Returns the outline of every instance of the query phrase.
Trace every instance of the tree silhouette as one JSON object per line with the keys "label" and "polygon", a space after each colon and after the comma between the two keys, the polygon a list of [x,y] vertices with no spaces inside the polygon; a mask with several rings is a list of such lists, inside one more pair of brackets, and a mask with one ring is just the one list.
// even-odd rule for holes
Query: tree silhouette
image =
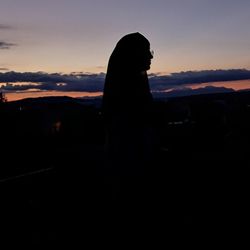
{"label": "tree silhouette", "polygon": [[0,103],[2,103],[7,102],[7,98],[6,98],[4,93],[2,92],[0,92]]}

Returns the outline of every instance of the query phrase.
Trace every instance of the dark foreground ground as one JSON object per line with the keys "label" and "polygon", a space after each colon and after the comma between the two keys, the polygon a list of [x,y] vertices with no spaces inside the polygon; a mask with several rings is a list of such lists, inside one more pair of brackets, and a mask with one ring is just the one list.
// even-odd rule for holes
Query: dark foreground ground
{"label": "dark foreground ground", "polygon": [[205,229],[211,232],[218,231],[246,222],[248,217],[247,209],[249,184],[248,177],[250,140],[249,125],[250,127],[249,98],[224,96],[210,96],[207,101],[202,98],[163,104],[158,104],[156,119],[159,148],[154,161],[147,165],[144,175],[138,176],[119,176],[107,174],[103,146],[104,140],[101,120],[97,109],[76,104],[70,99],[65,103],[57,100],[48,107],[48,100],[42,105],[38,102],[15,104],[1,108],[1,180],[0,184],[1,198],[1,242],[8,245],[45,247],[54,246],[93,245],[109,246],[114,245],[118,248],[123,245],[143,246],[162,244],[168,245],[168,240],[175,234],[177,242],[195,240],[197,232],[205,234]]}
{"label": "dark foreground ground", "polygon": [[[77,243],[85,244],[88,240],[95,244],[105,241],[113,244],[119,238],[127,242],[135,238],[139,239],[164,235],[170,227],[190,228],[195,221],[194,212],[198,209],[194,204],[194,195],[192,191],[190,176],[181,176],[177,173],[171,173],[167,170],[156,169],[157,165],[153,166],[154,170],[144,176],[128,177],[111,176],[100,174],[99,168],[102,164],[102,155],[93,155],[89,152],[87,157],[82,155],[82,150],[78,147],[79,151],[74,152],[75,158],[64,157],[58,164],[51,164],[50,169],[17,178],[9,179],[1,183],[1,190],[3,194],[1,200],[1,211],[3,235],[7,235],[9,244],[23,243],[34,245],[48,244]],[[9,162],[21,164],[10,158]],[[68,165],[72,166],[69,171]],[[46,168],[50,165],[45,164]]]}
{"label": "dark foreground ground", "polygon": [[[171,233],[181,230],[185,234],[178,240],[194,240],[194,232],[204,229],[215,230],[221,228],[228,227],[246,220],[245,213],[247,202],[248,178],[244,174],[245,170],[235,170],[241,163],[245,165],[246,161],[241,162],[233,157],[226,161],[217,157],[204,161],[203,157],[181,155],[171,156],[163,151],[161,158],[143,177],[128,177],[106,176],[100,173],[103,158],[101,152],[93,155],[84,148],[77,146],[78,150],[74,150],[74,155],[62,151],[60,161],[44,165],[43,159],[39,159],[37,167],[52,167],[43,171],[13,179],[1,183],[1,218],[2,237],[10,244],[20,244],[40,246],[72,244],[73,245],[85,245],[90,242],[94,245],[114,244],[118,241],[122,245],[136,239],[139,244],[155,244],[161,242],[167,244],[166,240]],[[9,162],[20,164],[16,159],[9,159]],[[38,159],[32,159],[35,163]]]}

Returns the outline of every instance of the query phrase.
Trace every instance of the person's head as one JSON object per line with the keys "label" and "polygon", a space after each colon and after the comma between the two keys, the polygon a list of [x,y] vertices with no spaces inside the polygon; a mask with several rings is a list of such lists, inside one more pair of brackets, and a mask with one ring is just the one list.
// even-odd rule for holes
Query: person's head
{"label": "person's head", "polygon": [[129,70],[136,71],[145,71],[150,69],[151,59],[153,58],[153,54],[150,49],[150,44],[148,40],[140,33],[136,32],[137,33],[131,33],[126,35],[119,40],[115,48],[112,53],[111,58],[110,56],[109,66],[114,67],[121,71],[125,70],[125,71]]}
{"label": "person's head", "polygon": [[109,59],[108,67],[104,85],[103,98],[103,110],[105,115],[109,114],[118,113],[122,110],[136,109],[144,110],[152,100],[152,96],[150,90],[147,73],[146,71],[150,69],[151,60],[154,56],[150,50],[150,43],[144,36],[137,32],[135,33],[127,34],[118,41]]}

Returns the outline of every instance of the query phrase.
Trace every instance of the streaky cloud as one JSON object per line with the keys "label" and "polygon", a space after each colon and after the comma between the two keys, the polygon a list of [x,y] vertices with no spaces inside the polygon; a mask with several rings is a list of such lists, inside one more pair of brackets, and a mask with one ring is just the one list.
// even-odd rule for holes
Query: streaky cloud
{"label": "streaky cloud", "polygon": [[17,44],[5,42],[6,41],[0,41],[0,49],[10,49],[12,47],[17,45]]}
{"label": "streaky cloud", "polygon": [[8,71],[9,69],[4,67],[0,67],[0,71]]}
{"label": "streaky cloud", "polygon": [[[97,92],[102,92],[103,90],[106,73],[95,73],[73,72],[69,74],[57,73],[48,73],[40,71],[38,72],[21,72],[9,71],[0,73],[0,83],[3,83],[0,89],[8,91],[23,91],[31,89],[43,90],[44,91],[48,90],[63,91],[67,92],[70,91]],[[184,72],[174,73],[167,75],[149,74],[149,80],[152,92],[157,91],[167,91],[174,89],[186,87],[190,84],[195,84],[197,85],[205,83],[214,82],[243,80],[250,79],[250,70],[244,69],[236,69],[222,70],[217,70],[189,71]],[[27,83],[23,85],[19,83]]]}
{"label": "streaky cloud", "polygon": [[[79,91],[98,92],[103,90],[104,81],[105,75],[104,73],[94,74],[79,73],[79,74],[74,73],[68,74],[53,73],[39,72],[25,72],[23,73],[11,71],[10,72],[0,73],[0,82],[5,83],[9,83],[5,85],[2,85],[1,89],[11,91],[11,90],[16,91],[20,88],[20,91],[32,89],[44,90],[73,91]],[[28,83],[26,82],[34,83],[34,85],[31,84],[27,85],[21,85],[22,82]]]}
{"label": "streaky cloud", "polygon": [[6,30],[13,29],[13,27],[9,25],[1,24],[0,25],[0,30],[3,29],[1,30]]}
{"label": "streaky cloud", "polygon": [[235,69],[223,70],[220,69],[216,70],[212,70],[192,71],[188,71],[176,73],[172,73],[169,75],[162,75],[160,76],[156,74],[149,74],[151,85],[152,90],[165,90],[173,88],[184,85],[193,84],[200,85],[198,84],[213,82],[230,81],[243,80],[250,79],[250,70],[244,69]]}

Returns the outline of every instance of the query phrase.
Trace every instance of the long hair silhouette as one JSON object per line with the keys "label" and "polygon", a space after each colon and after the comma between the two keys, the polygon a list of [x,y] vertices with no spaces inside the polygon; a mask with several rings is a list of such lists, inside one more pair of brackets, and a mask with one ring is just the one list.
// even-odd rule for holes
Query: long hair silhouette
{"label": "long hair silhouette", "polygon": [[106,148],[110,157],[114,161],[117,169],[129,169],[129,165],[134,163],[141,164],[145,150],[147,129],[150,119],[150,115],[152,103],[152,97],[149,86],[147,71],[150,67],[153,56],[150,50],[150,43],[144,36],[137,32],[126,35],[119,40],[110,57],[105,81],[103,97],[103,111],[106,130]]}
{"label": "long hair silhouette", "polygon": [[133,33],[127,35],[120,39],[112,53],[109,60],[105,83],[103,99],[103,110],[105,115],[112,116],[116,113],[121,113],[125,112],[130,114],[135,113],[139,115],[137,111],[143,111],[147,109],[152,100],[152,96],[150,92],[146,70],[150,69],[150,60],[152,59],[152,55],[150,51],[150,43],[144,36],[139,33]]}

